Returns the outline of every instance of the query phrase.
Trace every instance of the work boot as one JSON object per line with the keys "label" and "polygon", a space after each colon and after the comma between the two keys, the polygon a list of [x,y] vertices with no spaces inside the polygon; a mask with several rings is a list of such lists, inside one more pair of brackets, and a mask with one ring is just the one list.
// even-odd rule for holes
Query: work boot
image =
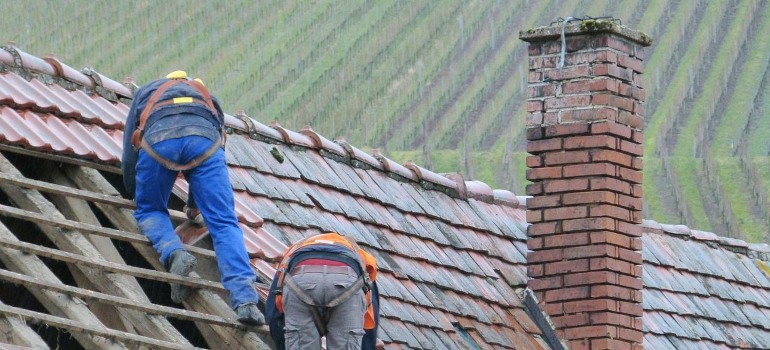
{"label": "work boot", "polygon": [[[187,277],[194,270],[197,263],[196,258],[184,249],[177,249],[170,254],[167,263],[169,272],[180,276]],[[189,287],[174,283],[170,283],[171,291],[171,299],[176,303],[181,303],[189,296],[191,291]]]}
{"label": "work boot", "polygon": [[244,303],[235,308],[235,313],[236,311],[238,321],[247,325],[260,326],[265,324],[265,320],[264,316],[258,308],[256,303]]}
{"label": "work boot", "polygon": [[199,209],[186,206],[185,207],[185,213],[188,219],[195,224],[200,227],[204,226],[205,224],[203,217]]}

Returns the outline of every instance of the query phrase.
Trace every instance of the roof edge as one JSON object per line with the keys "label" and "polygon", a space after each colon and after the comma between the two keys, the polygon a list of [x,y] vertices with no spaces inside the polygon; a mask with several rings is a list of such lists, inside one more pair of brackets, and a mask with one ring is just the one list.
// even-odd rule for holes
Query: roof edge
{"label": "roof edge", "polygon": [[57,84],[69,90],[78,89],[90,94],[95,93],[112,102],[117,102],[121,99],[130,99],[133,95],[133,90],[130,84],[120,83],[101,74],[89,66],[78,71],[63,63],[59,59],[52,55],[42,58],[30,54],[21,50],[12,43],[0,47],[0,72],[7,71],[15,72],[27,80],[36,79],[48,84],[59,83]]}
{"label": "roof edge", "polygon": [[758,259],[765,261],[770,261],[770,245],[763,243],[751,243],[738,239],[720,236],[714,233],[700,230],[692,229],[685,225],[662,224],[650,219],[644,219],[641,226],[651,230],[656,233],[666,234],[688,240],[696,240],[711,245],[715,245],[738,254],[742,254],[751,258]]}
{"label": "roof edge", "polygon": [[555,328],[547,313],[542,310],[532,290],[528,288],[526,288],[517,293],[519,298],[521,299],[525,307],[525,311],[538,328],[542,332],[544,341],[554,350],[565,350],[567,349],[557,336]]}

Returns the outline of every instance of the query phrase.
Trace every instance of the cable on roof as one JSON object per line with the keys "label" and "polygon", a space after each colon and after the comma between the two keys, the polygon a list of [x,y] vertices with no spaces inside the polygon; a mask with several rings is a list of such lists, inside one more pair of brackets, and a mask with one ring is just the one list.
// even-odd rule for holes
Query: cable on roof
{"label": "cable on roof", "polygon": [[622,21],[618,19],[611,16],[592,17],[585,15],[582,17],[567,17],[566,19],[559,17],[553,22],[549,23],[551,27],[555,24],[561,23],[561,50],[560,59],[559,63],[558,68],[563,68],[564,64],[566,49],[565,27],[568,23],[573,21],[600,20],[608,20],[617,23],[618,25],[622,25]]}
{"label": "cable on roof", "polygon": [[566,24],[572,20],[576,20],[575,19],[574,17],[568,17],[562,22],[561,39],[561,53],[558,68],[563,68],[564,64],[566,48],[565,30]]}

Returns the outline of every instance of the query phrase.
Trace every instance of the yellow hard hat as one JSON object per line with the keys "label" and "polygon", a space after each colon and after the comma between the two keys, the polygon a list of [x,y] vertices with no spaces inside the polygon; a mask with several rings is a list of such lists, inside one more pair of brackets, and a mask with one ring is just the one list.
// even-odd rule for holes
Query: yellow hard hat
{"label": "yellow hard hat", "polygon": [[[170,73],[165,77],[168,79],[189,79],[189,78],[186,72],[181,70],[177,70]],[[205,85],[201,79],[197,78],[193,79],[205,87]]]}
{"label": "yellow hard hat", "polygon": [[188,79],[187,74],[186,72],[181,70],[177,70],[170,73],[165,77],[168,79]]}

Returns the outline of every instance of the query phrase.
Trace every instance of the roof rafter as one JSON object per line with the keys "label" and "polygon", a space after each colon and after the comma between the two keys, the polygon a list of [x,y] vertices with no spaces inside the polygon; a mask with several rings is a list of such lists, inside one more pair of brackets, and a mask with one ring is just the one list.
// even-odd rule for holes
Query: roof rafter
{"label": "roof rafter", "polygon": [[[93,284],[104,291],[108,291],[129,298],[138,302],[150,302],[143,291],[132,287],[131,283],[127,282],[132,277],[121,275],[113,275],[107,276],[88,266],[75,265]],[[58,229],[45,225],[38,225],[42,233],[60,249],[85,256],[95,260],[106,260],[87,238],[79,231],[70,231],[64,234]],[[125,314],[130,323],[140,334],[153,336],[165,340],[183,343],[189,343],[165,318],[149,315],[131,310],[127,310]],[[36,191],[22,190],[18,187],[0,182],[0,189],[7,194],[10,199],[22,208],[33,210],[50,216],[58,220],[66,220],[53,204]],[[8,173],[21,177],[21,174],[5,156],[0,156],[0,172]]]}
{"label": "roof rafter", "polygon": [[[203,322],[196,322],[197,327],[204,335],[210,344],[221,344],[223,348],[234,349],[254,350],[271,349],[272,343],[266,327],[256,328],[250,328],[248,332],[214,325]],[[234,318],[235,314],[219,294],[205,289],[196,289],[184,303],[185,307],[190,310],[226,318]],[[119,195],[119,191],[114,188],[96,169],[78,166],[64,167],[65,173],[73,180],[80,189],[107,195]],[[140,232],[130,210],[103,203],[95,202],[94,204],[118,230]],[[164,270],[154,249],[148,244],[136,242],[130,242],[140,255],[159,272]]]}

